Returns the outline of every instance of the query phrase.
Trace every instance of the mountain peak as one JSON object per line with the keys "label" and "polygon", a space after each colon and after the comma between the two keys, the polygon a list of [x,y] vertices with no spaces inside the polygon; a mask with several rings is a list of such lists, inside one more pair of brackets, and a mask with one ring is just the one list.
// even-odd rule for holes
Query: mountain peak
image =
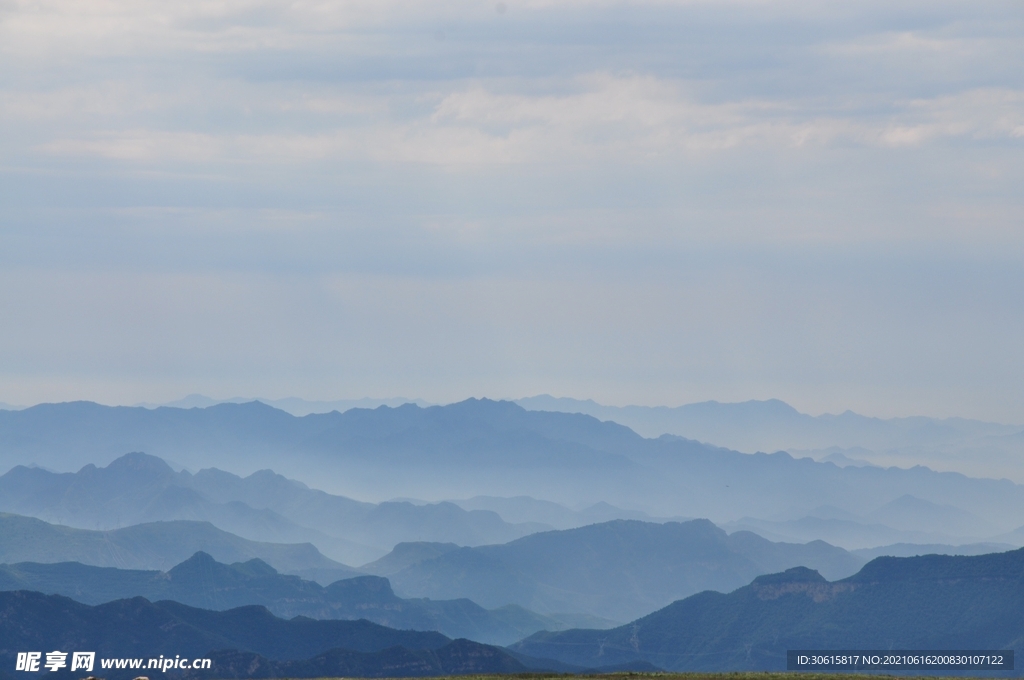
{"label": "mountain peak", "polygon": [[816,570],[810,569],[806,567],[799,566],[785,570],[784,572],[759,576],[754,579],[753,585],[759,585],[763,586],[789,584],[821,584],[829,582]]}
{"label": "mountain peak", "polygon": [[123,455],[110,463],[106,468],[110,471],[151,472],[158,473],[167,473],[174,474],[173,469],[161,458],[141,452],[132,452]]}
{"label": "mountain peak", "polygon": [[353,600],[367,602],[389,602],[397,599],[391,586],[389,579],[380,576],[366,575],[337,581],[326,587],[326,591],[331,598],[343,601]]}
{"label": "mountain peak", "polygon": [[852,583],[830,583],[815,570],[804,567],[793,567],[781,573],[759,576],[751,583],[750,588],[758,599],[764,601],[778,599],[785,596],[800,595],[808,597],[817,603],[833,600],[838,594],[856,588]]}
{"label": "mountain peak", "polygon": [[453,411],[487,412],[508,413],[513,412],[517,413],[527,411],[523,407],[511,401],[503,400],[494,400],[487,398],[480,398],[472,397],[462,401],[437,408]]}
{"label": "mountain peak", "polygon": [[172,577],[183,574],[192,573],[202,570],[209,570],[221,566],[211,555],[203,551],[197,551],[192,556],[175,566],[168,572]]}
{"label": "mountain peak", "polygon": [[228,566],[234,570],[248,576],[270,576],[280,574],[277,570],[265,561],[259,558],[254,558],[247,561],[233,563]]}

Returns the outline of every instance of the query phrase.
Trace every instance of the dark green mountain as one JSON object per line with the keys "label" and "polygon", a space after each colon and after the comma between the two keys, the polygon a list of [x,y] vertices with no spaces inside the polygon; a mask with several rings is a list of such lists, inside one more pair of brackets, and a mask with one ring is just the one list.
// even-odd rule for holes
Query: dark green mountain
{"label": "dark green mountain", "polygon": [[655,610],[677,599],[706,589],[731,590],[751,581],[754,576],[800,565],[811,565],[836,578],[854,573],[864,562],[845,551],[821,542],[805,544],[775,544],[746,531],[729,535],[706,520],[658,524],[627,520],[620,520],[573,529],[538,533],[506,544],[453,550],[441,545],[433,553],[428,546],[397,546],[393,562],[382,561],[375,566],[408,563],[412,554],[425,557],[390,575],[396,591],[404,595],[440,599],[466,597],[487,607],[516,604],[541,613],[579,612],[621,621]]}
{"label": "dark green mountain", "polygon": [[[143,598],[120,600],[97,606],[84,605],[60,596],[48,596],[28,591],[0,592],[0,677],[14,678],[15,652],[25,650],[95,651],[97,658],[95,673],[109,678],[132,677],[140,672],[100,669],[100,659],[114,657],[216,657],[226,668],[212,667],[205,677],[228,677],[238,673],[238,658],[263,663],[289,669],[295,675],[344,675],[357,668],[362,675],[381,676],[409,674],[415,657],[424,669],[410,674],[420,675],[463,671],[500,672],[525,670],[523,666],[503,650],[467,641],[454,642],[439,633],[395,630],[365,621],[320,621],[302,617],[287,620],[275,617],[263,607],[251,606],[220,612],[199,609],[168,601],[152,603]],[[69,674],[44,672],[47,678]]]}
{"label": "dark green mountain", "polygon": [[612,631],[574,630],[557,633],[538,633],[512,646],[515,651],[585,666],[643,660],[669,670],[784,670],[787,649],[965,649],[1016,650],[1018,655],[1024,647],[1024,549],[972,557],[933,555],[903,558],[879,557],[852,577],[831,583],[816,572],[802,567],[757,578],[749,585],[728,594],[707,591],[694,595]]}
{"label": "dark green mountain", "polygon": [[364,576],[338,581],[326,587],[315,582],[280,574],[260,559],[228,565],[219,563],[207,554],[200,552],[166,572],[116,569],[88,566],[73,562],[53,564],[24,563],[0,566],[0,590],[30,590],[67,596],[86,604],[94,605],[140,595],[151,601],[171,600],[202,609],[224,610],[247,605],[263,605],[274,614],[286,618],[301,616],[320,619],[369,620],[392,628],[437,631],[454,638],[465,638],[493,644],[509,644],[539,630],[560,630],[569,627],[558,621],[512,605],[489,611],[467,599],[451,600],[403,599],[396,597],[387,579],[375,576]]}
{"label": "dark green mountain", "polygon": [[313,571],[323,576],[333,574],[332,580],[353,576],[359,572],[324,557],[312,544],[291,545],[253,542],[220,530],[208,523],[187,521],[156,522],[107,531],[95,531],[50,524],[37,519],[0,512],[0,563],[35,562],[49,563],[74,561],[89,565],[133,569],[169,569],[200,550],[223,562],[238,562],[259,558],[283,572],[301,574]]}

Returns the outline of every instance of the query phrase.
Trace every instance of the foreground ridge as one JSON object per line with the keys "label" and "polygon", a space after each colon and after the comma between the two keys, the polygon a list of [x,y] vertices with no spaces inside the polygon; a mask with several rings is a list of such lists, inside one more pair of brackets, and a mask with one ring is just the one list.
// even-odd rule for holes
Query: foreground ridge
{"label": "foreground ridge", "polygon": [[603,631],[577,629],[558,633],[539,632],[510,647],[532,657],[553,659],[586,668],[641,660],[659,668],[676,671],[784,670],[787,650],[832,649],[961,649],[1020,650],[1024,641],[1024,549],[972,557],[931,555],[907,558],[878,558],[847,579],[830,582],[811,569],[793,568],[782,573],[757,577],[751,584],[727,594],[709,591],[686,598],[619,628]]}

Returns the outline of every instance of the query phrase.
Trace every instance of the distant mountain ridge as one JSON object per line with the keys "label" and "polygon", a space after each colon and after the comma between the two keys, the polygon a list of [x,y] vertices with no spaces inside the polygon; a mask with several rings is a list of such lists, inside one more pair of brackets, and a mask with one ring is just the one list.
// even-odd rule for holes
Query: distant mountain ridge
{"label": "distant mountain ridge", "polygon": [[[979,519],[979,530],[963,537],[973,541],[1012,531],[1024,524],[1024,487],[1005,480],[977,479],[919,468],[840,467],[784,454],[744,454],[672,436],[646,440],[626,427],[581,414],[529,411],[509,402],[470,400],[442,407],[421,408],[411,404],[297,418],[262,404],[223,404],[203,409],[106,408],[93,404],[46,405],[15,412],[0,411],[0,460],[32,461],[55,467],[106,451],[147,450],[183,464],[249,469],[271,460],[276,470],[332,490],[352,489],[363,495],[458,498],[468,495],[514,498],[526,493],[574,508],[602,502],[643,511],[653,517],[708,517],[721,523],[744,517],[799,517],[826,503],[861,516],[907,494],[936,506],[954,501]],[[350,525],[344,521],[315,523],[325,505],[282,484],[260,477],[239,485],[223,474],[210,485],[221,494],[207,499],[224,505],[238,500],[256,511],[269,510],[290,522],[330,536],[333,527]],[[335,536],[357,544],[395,522],[389,513],[409,512],[404,535],[392,534],[396,541],[474,542],[436,531],[464,510],[438,505],[430,511],[450,518],[427,520],[419,509],[381,506],[381,523],[366,525],[362,535]],[[507,540],[482,531],[476,544]],[[332,507],[330,517],[344,517],[340,507]]]}
{"label": "distant mountain ridge", "polygon": [[298,616],[320,619],[367,620],[392,628],[407,630],[436,631],[453,638],[466,638],[490,644],[509,644],[539,630],[560,630],[570,627],[563,623],[514,606],[488,611],[469,600],[404,600],[395,596],[387,579],[375,576],[360,576],[337,581],[325,587],[308,580],[280,574],[259,558],[233,564],[222,564],[201,551],[167,571],[127,570],[89,566],[75,562],[0,564],[0,591],[28,590],[66,596],[84,604],[94,605],[134,597],[143,597],[151,601],[172,600],[189,606],[220,611],[250,605],[264,606],[277,616],[288,619]]}
{"label": "distant mountain ridge", "polygon": [[[593,401],[541,395],[514,400],[526,410],[583,414],[624,425],[648,438],[671,434],[745,452],[785,450],[842,465],[871,463],[907,467],[917,464],[984,477],[1007,477],[1024,482],[1024,465],[1018,462],[1024,450],[1024,425],[1003,424],[962,418],[934,418],[919,416],[884,419],[849,412],[811,416],[798,411],[779,399],[731,403],[701,402],[676,407],[608,406]],[[98,408],[127,410],[111,418],[119,425],[98,427],[96,441],[65,441],[86,456],[54,458],[54,447],[36,439],[31,431],[8,431],[19,450],[32,456],[15,462],[33,462],[56,469],[76,469],[89,462],[104,463],[129,450],[142,450],[193,467],[204,464],[191,459],[185,445],[191,435],[180,433],[183,421],[201,421],[220,452],[237,454],[245,445],[260,467],[280,467],[267,455],[284,445],[277,422],[259,438],[221,429],[214,421],[194,415],[183,418],[168,412],[224,409],[253,402],[295,416],[315,418],[284,437],[307,439],[320,428],[343,422],[337,418],[351,411],[414,405],[426,410],[432,407],[420,400],[402,398],[311,401],[296,398],[247,400],[240,399],[216,400],[200,395],[191,396],[162,406]],[[30,408],[12,407],[9,413],[51,409],[68,405],[42,404]],[[58,430],[48,434],[51,444],[67,434]],[[169,441],[152,436],[155,431],[175,435]],[[0,418],[0,444],[5,440],[4,418]],[[149,417],[131,414],[132,408],[151,412]],[[112,437],[119,443],[111,446],[102,440]],[[77,402],[79,410],[87,410],[87,402]],[[217,465],[233,468],[224,458]],[[39,420],[34,416],[25,416],[21,421]],[[295,470],[278,470],[296,477]],[[413,491],[391,495],[415,496]]]}
{"label": "distant mountain ridge", "polygon": [[882,556],[895,557],[910,557],[928,555],[945,555],[974,556],[1008,551],[1016,549],[1014,545],[995,543],[984,543],[966,544],[957,546],[941,544],[911,544],[903,543],[866,549],[853,550],[852,553],[868,561]]}
{"label": "distant mountain ridge", "polygon": [[299,417],[311,414],[320,414],[335,411],[342,412],[355,408],[371,409],[383,405],[395,407],[408,403],[415,404],[422,407],[432,405],[422,400],[401,397],[389,398],[367,398],[336,400],[310,400],[294,397],[271,399],[259,397],[236,397],[225,399],[214,399],[201,394],[191,394],[181,399],[162,403],[139,403],[134,406],[152,409],[163,407],[180,408],[205,408],[219,404],[228,403],[239,404],[257,401]]}
{"label": "distant mountain ridge", "polygon": [[[514,401],[529,410],[581,413],[623,424],[646,437],[671,434],[745,452],[786,450],[798,456],[806,455],[847,464],[865,465],[864,457],[877,465],[908,467],[916,464],[978,476],[1024,480],[1024,466],[1019,462],[1024,449],[1024,425],[1009,425],[962,418],[934,418],[918,416],[885,419],[860,415],[849,410],[839,414],[808,415],[777,399],[724,403],[708,401],[674,407],[658,406],[606,406],[593,401],[539,395]],[[854,454],[849,462],[844,452]]]}
{"label": "distant mountain ridge", "polygon": [[[755,532],[771,540],[801,542],[828,535],[833,543],[849,550],[864,550],[897,543],[960,545],[976,542],[983,536],[991,542],[999,542],[993,525],[971,513],[951,505],[928,502],[905,493],[904,495],[862,515],[831,506],[820,506],[801,518],[785,521],[770,521],[747,517],[721,525],[728,531],[746,530]],[[1009,540],[1006,549],[1021,546],[1021,541]]]}
{"label": "distant mountain ridge", "polygon": [[88,464],[76,473],[53,473],[42,469],[17,466],[0,477],[0,510],[84,528],[108,529],[157,521],[184,520],[205,521],[250,540],[283,543],[308,542],[335,558],[359,565],[380,556],[399,542],[419,539],[456,541],[463,545],[502,542],[548,527],[541,524],[510,525],[493,511],[466,511],[453,504],[364,503],[314,490],[265,469],[245,478],[215,469],[205,469],[193,475],[185,471],[176,472],[160,458],[138,452],[123,455],[102,469]]}
{"label": "distant mountain ridge", "polygon": [[553,502],[540,500],[526,496],[508,498],[484,496],[477,496],[467,499],[450,501],[467,510],[489,510],[498,514],[506,521],[514,523],[527,522],[547,524],[556,529],[566,529],[619,519],[633,519],[643,521],[682,521],[693,518],[685,517],[655,517],[643,511],[619,508],[602,501],[581,509],[574,510]]}
{"label": "distant mountain ridge", "polygon": [[730,403],[713,401],[699,402],[675,407],[659,406],[606,406],[593,401],[540,395],[514,401],[529,410],[581,413],[623,424],[647,437],[656,437],[666,433],[678,435],[748,452],[801,448],[812,449],[832,446],[880,448],[941,443],[953,438],[1009,435],[1024,431],[1024,425],[1009,425],[962,418],[934,418],[919,416],[886,419],[861,415],[848,410],[838,415],[828,414],[813,416],[801,412],[779,399],[758,400]]}
{"label": "distant mountain ridge", "polygon": [[360,574],[351,568],[326,558],[311,544],[278,544],[249,541],[218,529],[209,523],[188,521],[159,522],[137,525],[109,531],[86,530],[50,524],[38,519],[0,512],[0,563],[36,562],[48,563],[73,561],[95,566],[128,569],[150,569],[167,570],[199,551],[207,552],[222,562],[241,562],[259,558],[284,573],[303,574],[310,578],[316,576],[331,581]]}
{"label": "distant mountain ridge", "polygon": [[[437,488],[439,497],[453,497],[446,490],[465,490],[484,471],[492,479],[527,480],[536,485],[538,469],[587,474],[597,464],[599,477],[606,470],[638,469],[623,453],[608,449],[638,446],[644,440],[624,427],[586,417],[561,414],[532,414],[508,402],[471,400],[450,406],[422,408],[409,404],[395,408],[359,409],[297,418],[261,403],[221,404],[202,409],[106,407],[86,402],[41,405],[20,411],[0,411],[0,459],[12,465],[32,462],[52,469],[78,469],[91,463],[103,463],[131,451],[143,451],[187,467],[208,467],[212,463],[232,469],[253,471],[270,467],[294,477],[318,480],[320,488],[342,486],[361,495],[416,496],[425,486]],[[555,479],[552,488],[565,488]]]}
{"label": "distant mountain ridge", "polygon": [[[652,438],[669,433],[744,451],[802,449],[825,449],[832,446],[850,449],[864,446],[882,449],[911,445],[933,444],[953,438],[1012,435],[1024,432],[1024,424],[1012,425],[966,418],[935,418],[924,416],[881,418],[862,415],[849,410],[837,415],[809,416],[778,399],[731,402],[706,401],[674,406],[609,406],[590,399],[577,399],[544,394],[511,400],[528,410],[586,414],[625,425],[645,437]],[[182,399],[160,404],[138,404],[145,407],[203,408],[224,403],[238,404],[257,401],[298,416],[346,411],[355,408],[372,409],[382,405],[396,407],[409,402],[423,408],[432,405],[422,400],[405,398],[374,399],[370,398],[327,401],[314,401],[293,397],[280,399],[250,398],[215,399],[193,393]],[[0,408],[21,409],[26,407],[0,404]]]}
{"label": "distant mountain ridge", "polygon": [[658,524],[619,520],[575,529],[538,533],[501,545],[462,548],[424,544],[396,546],[395,555],[363,567],[367,570],[388,575],[397,592],[407,596],[449,599],[465,597],[490,608],[513,603],[540,613],[579,612],[623,622],[680,598],[705,589],[730,590],[749,582],[754,576],[792,566],[809,564],[837,577],[854,573],[864,562],[845,551],[821,542],[802,545],[772,543],[746,531],[729,535],[706,520]]}
{"label": "distant mountain ridge", "polygon": [[785,670],[787,649],[965,649],[1014,650],[1019,655],[1024,647],[1024,549],[965,558],[934,555],[907,558],[879,557],[851,577],[830,583],[814,570],[798,567],[779,574],[759,576],[748,585],[730,593],[705,592],[686,598],[619,628],[605,631],[574,630],[557,633],[538,633],[512,646],[515,651],[584,666],[642,661],[673,671],[700,671]]}
{"label": "distant mountain ridge", "polygon": [[[247,450],[249,459],[264,463],[280,463],[272,454],[298,446],[318,453],[343,447],[385,454],[391,462],[406,459],[424,450],[459,461],[464,447],[454,445],[468,441],[503,447],[491,450],[492,455],[509,446],[538,458],[537,445],[551,449],[545,436],[554,436],[559,443],[583,445],[604,452],[641,441],[640,437],[624,426],[569,414],[532,414],[509,402],[472,399],[448,406],[421,408],[412,404],[309,415],[299,418],[260,402],[218,404],[205,408],[182,409],[174,408],[108,407],[90,402],[42,404],[18,411],[0,411],[0,453],[39,457],[36,462],[52,467],[77,468],[139,450],[197,467],[209,461],[211,453],[237,454]],[[559,462],[570,463],[584,450],[571,447],[547,451]],[[519,441],[503,441],[494,436],[501,434],[519,436]],[[189,454],[189,449],[203,451],[203,455]]]}

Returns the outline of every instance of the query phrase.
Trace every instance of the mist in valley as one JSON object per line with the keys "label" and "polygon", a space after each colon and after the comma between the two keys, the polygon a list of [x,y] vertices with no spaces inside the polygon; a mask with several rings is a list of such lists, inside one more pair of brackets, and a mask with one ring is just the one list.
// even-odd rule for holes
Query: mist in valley
{"label": "mist in valley", "polygon": [[0,680],[80,678],[60,655],[95,653],[94,678],[132,680],[150,657],[208,663],[166,669],[171,680],[687,671],[780,671],[797,649],[1024,650],[1024,152],[1024,20],[1018,2],[850,3],[502,1],[174,2],[44,0],[0,5],[0,654]]}

